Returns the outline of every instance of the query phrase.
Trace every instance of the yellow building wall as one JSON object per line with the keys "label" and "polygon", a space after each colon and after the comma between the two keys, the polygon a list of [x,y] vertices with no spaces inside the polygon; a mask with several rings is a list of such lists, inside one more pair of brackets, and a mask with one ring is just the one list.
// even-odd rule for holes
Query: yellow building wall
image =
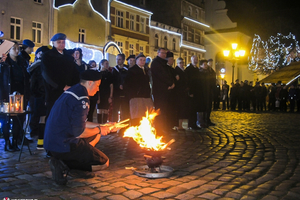
{"label": "yellow building wall", "polygon": [[73,3],[75,4],[59,7],[57,17],[57,32],[60,32],[66,34],[68,39],[74,42],[78,42],[79,33],[79,29],[85,29],[85,44],[90,44],[103,47],[105,44],[105,29],[106,21],[97,13],[93,10],[88,0],[78,0]]}

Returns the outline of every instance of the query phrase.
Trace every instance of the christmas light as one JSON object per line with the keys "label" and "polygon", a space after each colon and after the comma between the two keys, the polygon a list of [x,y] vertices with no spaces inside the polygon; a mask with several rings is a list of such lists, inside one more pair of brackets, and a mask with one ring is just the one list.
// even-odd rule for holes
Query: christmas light
{"label": "christmas light", "polygon": [[271,36],[266,42],[262,41],[259,35],[255,35],[250,53],[249,60],[248,58],[249,64],[249,69],[260,74],[270,74],[275,71],[290,64],[290,63],[294,61],[298,62],[300,60],[299,56],[299,46],[295,36],[291,32],[289,35],[285,36],[280,33],[277,33],[277,36]]}

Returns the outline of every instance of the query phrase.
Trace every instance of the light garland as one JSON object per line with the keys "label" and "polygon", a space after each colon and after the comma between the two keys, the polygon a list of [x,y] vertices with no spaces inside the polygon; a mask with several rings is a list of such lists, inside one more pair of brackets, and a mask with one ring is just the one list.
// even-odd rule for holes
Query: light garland
{"label": "light garland", "polygon": [[294,61],[298,62],[300,59],[298,55],[300,53],[300,49],[298,43],[295,36],[291,32],[289,35],[285,36],[280,33],[277,33],[277,36],[272,36],[266,41],[262,41],[259,35],[255,35],[253,42],[252,47],[248,61],[249,66],[247,67],[251,70],[260,74],[270,74],[275,71],[289,65]]}

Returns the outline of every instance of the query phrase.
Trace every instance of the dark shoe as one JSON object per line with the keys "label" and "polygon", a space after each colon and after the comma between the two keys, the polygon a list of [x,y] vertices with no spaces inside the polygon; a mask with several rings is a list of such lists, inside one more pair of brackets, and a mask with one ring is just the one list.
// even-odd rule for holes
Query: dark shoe
{"label": "dark shoe", "polygon": [[13,139],[12,146],[15,151],[20,151],[20,147],[19,149],[17,140]]}
{"label": "dark shoe", "polygon": [[209,125],[207,126],[215,126],[216,124],[211,122],[207,124]]}
{"label": "dark shoe", "polygon": [[15,151],[10,142],[10,140],[6,140],[8,141],[5,141],[4,151],[13,152]]}
{"label": "dark shoe", "polygon": [[68,175],[75,178],[82,178],[86,179],[93,178],[95,177],[95,173],[87,171],[77,170],[72,170],[74,169],[70,170],[69,174]]}
{"label": "dark shoe", "polygon": [[51,152],[50,151],[46,151],[46,156],[47,158],[51,158],[52,156]]}
{"label": "dark shoe", "polygon": [[52,180],[53,180],[59,185],[66,185],[67,181],[67,176],[69,169],[63,162],[63,161],[57,159],[53,157],[49,160],[49,161],[51,172],[52,170]]}

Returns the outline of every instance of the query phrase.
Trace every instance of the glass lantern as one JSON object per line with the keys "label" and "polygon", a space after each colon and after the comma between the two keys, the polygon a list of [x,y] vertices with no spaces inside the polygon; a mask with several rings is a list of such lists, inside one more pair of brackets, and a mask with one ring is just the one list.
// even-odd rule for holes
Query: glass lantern
{"label": "glass lantern", "polygon": [[15,93],[11,95],[9,95],[9,106],[10,112],[23,112],[23,95],[22,95]]}

